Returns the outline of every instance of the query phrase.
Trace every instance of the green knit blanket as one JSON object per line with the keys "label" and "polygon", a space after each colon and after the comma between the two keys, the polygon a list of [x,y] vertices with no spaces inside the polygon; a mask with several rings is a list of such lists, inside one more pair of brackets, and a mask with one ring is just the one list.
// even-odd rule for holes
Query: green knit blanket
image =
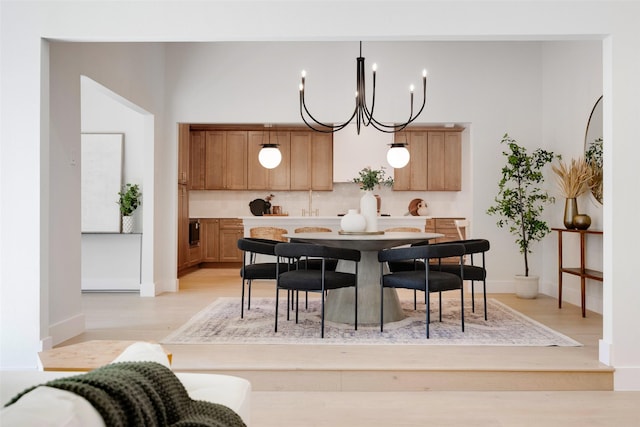
{"label": "green knit blanket", "polygon": [[[209,402],[191,399],[181,382],[169,368],[154,362],[121,362],[103,366],[85,374],[57,379],[43,385],[72,392],[88,400],[100,414],[107,426],[129,426],[133,427],[152,426],[200,427],[226,427],[245,426],[240,416],[226,406]],[[35,387],[24,391],[9,402],[7,406],[12,404]]]}

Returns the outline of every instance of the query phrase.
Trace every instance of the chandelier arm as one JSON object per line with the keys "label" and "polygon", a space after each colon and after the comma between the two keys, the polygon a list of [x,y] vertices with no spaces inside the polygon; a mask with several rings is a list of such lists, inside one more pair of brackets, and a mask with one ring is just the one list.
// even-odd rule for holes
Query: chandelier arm
{"label": "chandelier arm", "polygon": [[[353,119],[357,111],[357,107],[354,111],[350,118],[346,121],[340,124],[336,125],[332,125],[321,122],[314,118],[307,108],[306,105],[303,92],[300,92],[300,111],[301,117],[303,121],[307,126],[315,131],[326,133],[333,133],[340,130],[344,129]],[[304,113],[305,111],[308,116],[314,123],[310,123],[305,117]]]}
{"label": "chandelier arm", "polygon": [[351,121],[355,115],[357,108],[351,116],[346,122],[336,125],[324,123],[316,119],[309,111],[306,105],[304,98],[304,94],[305,93],[301,92],[300,99],[301,103],[301,107],[300,112],[301,112],[301,116],[305,122],[305,124],[309,125],[304,116],[303,111],[304,110],[308,116],[316,124],[324,128],[331,129],[331,131],[324,131],[327,132],[334,132],[342,129],[348,125]]}

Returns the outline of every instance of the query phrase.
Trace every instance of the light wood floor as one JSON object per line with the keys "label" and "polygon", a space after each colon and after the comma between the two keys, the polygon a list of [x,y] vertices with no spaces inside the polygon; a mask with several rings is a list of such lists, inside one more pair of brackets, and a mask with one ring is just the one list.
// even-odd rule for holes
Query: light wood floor
{"label": "light wood floor", "polygon": [[[493,294],[495,298],[536,320],[583,343],[584,347],[481,347],[429,346],[427,350],[420,346],[301,346],[175,345],[165,346],[173,355],[174,370],[226,373],[246,377],[252,381],[252,426],[417,426],[430,424],[436,426],[472,425],[479,426],[577,425],[604,426],[635,426],[640,416],[640,393],[603,391],[612,389],[611,370],[598,362],[598,341],[601,337],[602,317],[589,311],[582,319],[579,307],[566,304],[558,311],[556,298],[543,297],[533,300],[520,300],[511,295]],[[145,340],[158,341],[220,296],[240,296],[240,282],[237,269],[202,269],[180,278],[180,292],[163,294],[155,298],[142,298],[135,294],[117,293],[86,293],[82,297],[87,331],[62,345],[98,339]],[[254,296],[273,296],[273,284],[254,283]]]}

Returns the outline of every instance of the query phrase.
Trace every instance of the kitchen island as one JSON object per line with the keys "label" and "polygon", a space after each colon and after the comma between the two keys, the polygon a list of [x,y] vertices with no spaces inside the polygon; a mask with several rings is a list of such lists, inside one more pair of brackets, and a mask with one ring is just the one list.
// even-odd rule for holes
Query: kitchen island
{"label": "kitchen island", "polygon": [[[240,217],[244,225],[244,237],[250,237],[250,229],[256,227],[276,227],[286,229],[288,233],[294,233],[296,228],[305,227],[326,227],[336,232],[340,230],[340,226],[341,216],[279,216],[268,215],[264,216],[246,216]],[[415,227],[425,232],[426,221],[431,217],[423,216],[378,216],[378,229],[382,231],[390,228],[401,227]]]}

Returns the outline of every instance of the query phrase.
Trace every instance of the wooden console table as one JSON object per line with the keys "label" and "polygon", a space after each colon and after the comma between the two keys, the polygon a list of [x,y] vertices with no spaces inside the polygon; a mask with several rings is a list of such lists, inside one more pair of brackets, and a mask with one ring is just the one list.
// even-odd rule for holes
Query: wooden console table
{"label": "wooden console table", "polygon": [[[585,261],[585,237],[587,234],[602,235],[603,231],[593,230],[582,230],[558,228],[551,229],[558,232],[558,282],[559,286],[558,303],[559,308],[562,308],[562,297],[563,273],[575,275],[580,277],[581,285],[581,301],[582,317],[586,316],[585,305],[585,285],[586,279],[590,279],[603,282],[603,275],[601,271],[586,268]],[[580,267],[563,267],[563,233],[579,233],[580,243]]]}

